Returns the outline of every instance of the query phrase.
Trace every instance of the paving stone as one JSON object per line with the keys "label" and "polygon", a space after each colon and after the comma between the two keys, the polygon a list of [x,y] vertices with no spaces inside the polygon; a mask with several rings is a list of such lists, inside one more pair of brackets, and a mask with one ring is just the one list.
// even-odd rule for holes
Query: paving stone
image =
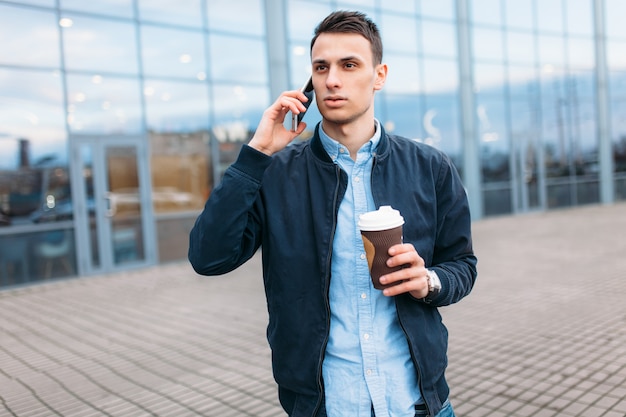
{"label": "paving stone", "polygon": [[[285,416],[278,402],[276,385],[273,381],[265,332],[267,313],[260,270],[260,254],[239,269],[221,278],[198,277],[186,262],[0,291],[0,415],[27,417],[65,415],[73,417],[112,416],[147,416],[268,417]],[[489,218],[474,223],[474,246],[479,259],[479,276],[475,289],[464,301],[440,310],[450,334],[448,379],[451,385],[451,399],[458,417],[626,417],[626,289],[626,203],[609,206],[593,206],[508,217]]]}

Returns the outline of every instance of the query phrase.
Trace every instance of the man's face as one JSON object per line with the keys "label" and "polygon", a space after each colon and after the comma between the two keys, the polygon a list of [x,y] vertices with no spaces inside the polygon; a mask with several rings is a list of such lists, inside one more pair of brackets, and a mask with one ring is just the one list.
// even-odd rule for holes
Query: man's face
{"label": "man's face", "polygon": [[323,33],[316,40],[311,51],[313,82],[315,90],[317,106],[325,121],[341,125],[349,124],[357,121],[373,119],[374,115],[374,92],[380,90],[384,84],[388,68],[384,64],[374,65],[370,42],[366,38],[358,34],[330,33]]}

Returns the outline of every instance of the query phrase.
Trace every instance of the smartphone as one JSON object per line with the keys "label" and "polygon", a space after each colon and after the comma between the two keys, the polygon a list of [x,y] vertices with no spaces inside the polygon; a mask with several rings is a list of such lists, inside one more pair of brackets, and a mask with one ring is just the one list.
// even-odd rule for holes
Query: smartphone
{"label": "smartphone", "polygon": [[308,80],[301,89],[301,92],[305,94],[309,101],[303,102],[306,110],[296,115],[292,113],[292,130],[296,132],[298,124],[302,121],[305,114],[313,100],[314,96],[314,90],[312,82],[312,77],[308,79]]}

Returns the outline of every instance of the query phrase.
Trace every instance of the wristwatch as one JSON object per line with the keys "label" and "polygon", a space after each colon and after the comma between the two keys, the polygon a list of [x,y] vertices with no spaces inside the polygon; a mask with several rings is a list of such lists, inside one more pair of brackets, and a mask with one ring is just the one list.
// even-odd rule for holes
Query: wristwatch
{"label": "wristwatch", "polygon": [[427,271],[428,279],[428,287],[429,291],[427,295],[423,300],[425,303],[429,303],[433,301],[439,294],[441,290],[441,282],[436,272],[432,270],[428,269]]}

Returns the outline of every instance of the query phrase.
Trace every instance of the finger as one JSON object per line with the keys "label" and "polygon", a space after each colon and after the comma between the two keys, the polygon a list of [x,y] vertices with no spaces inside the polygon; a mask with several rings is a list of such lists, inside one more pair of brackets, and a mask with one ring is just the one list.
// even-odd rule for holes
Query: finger
{"label": "finger", "polygon": [[421,276],[417,278],[408,279],[390,287],[384,289],[382,293],[386,296],[393,296],[405,293],[410,293],[416,298],[421,298],[425,297],[428,293],[428,282],[425,276]]}

